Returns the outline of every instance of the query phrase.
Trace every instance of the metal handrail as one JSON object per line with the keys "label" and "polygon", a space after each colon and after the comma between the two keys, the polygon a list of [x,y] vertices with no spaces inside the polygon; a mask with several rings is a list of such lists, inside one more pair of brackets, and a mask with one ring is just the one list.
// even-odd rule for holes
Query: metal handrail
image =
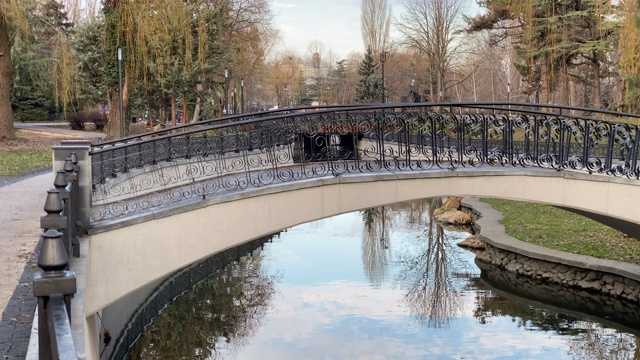
{"label": "metal handrail", "polygon": [[251,119],[263,117],[274,116],[282,114],[284,115],[297,112],[310,110],[317,111],[321,111],[327,109],[342,109],[354,107],[362,107],[362,104],[330,105],[306,106],[293,107],[249,113],[233,115],[199,121],[194,123],[186,123],[172,127],[155,130],[139,134],[101,142],[92,145],[92,148],[98,149],[119,144],[125,144],[134,141],[139,141],[147,137],[153,137],[160,136],[164,134],[169,134],[191,128],[199,128],[205,126],[221,123],[231,123],[241,121],[248,118]]}
{"label": "metal handrail", "polygon": [[75,345],[72,338],[71,323],[71,296],[76,293],[76,277],[74,272],[69,270],[69,260],[71,256],[79,256],[79,248],[77,238],[77,210],[79,206],[78,183],[78,172],[77,159],[74,152],[65,161],[63,169],[57,172],[54,182],[54,188],[47,192],[44,208],[47,215],[41,218],[40,225],[44,231],[41,236],[42,242],[38,262],[41,272],[35,274],[33,278],[33,286],[34,294],[38,299],[38,345],[39,359],[72,359],[77,358]]}
{"label": "metal handrail", "polygon": [[[99,221],[143,211],[182,199],[197,197],[204,198],[220,191],[234,191],[273,184],[339,174],[388,171],[408,171],[485,166],[539,167],[559,170],[567,169],[640,179],[640,130],[638,125],[612,121],[618,118],[639,119],[640,115],[574,107],[521,103],[424,103],[351,106],[328,108],[315,111],[269,114],[256,118],[239,118],[235,121],[210,122],[207,126],[185,128],[180,132],[166,133],[153,137],[91,150],[93,195],[92,220]],[[551,112],[538,107],[551,108]]]}

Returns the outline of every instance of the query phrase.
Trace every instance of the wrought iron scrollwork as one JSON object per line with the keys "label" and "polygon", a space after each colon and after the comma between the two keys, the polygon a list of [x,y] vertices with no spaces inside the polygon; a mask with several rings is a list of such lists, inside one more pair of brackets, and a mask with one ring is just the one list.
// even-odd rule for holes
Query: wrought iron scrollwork
{"label": "wrought iron scrollwork", "polygon": [[[93,192],[92,221],[104,221],[132,215],[185,201],[193,201],[221,194],[284,183],[342,174],[415,171],[488,166],[501,167],[536,167],[560,170],[564,169],[640,179],[639,153],[640,133],[637,125],[614,121],[630,115],[602,111],[602,118],[593,117],[594,110],[573,108],[547,113],[532,105],[507,107],[500,104],[427,104],[345,107],[312,112],[308,111],[289,112],[252,117],[248,115],[230,120],[181,127],[173,133],[168,132],[96,146],[91,153]],[[581,117],[579,109],[590,115]]]}

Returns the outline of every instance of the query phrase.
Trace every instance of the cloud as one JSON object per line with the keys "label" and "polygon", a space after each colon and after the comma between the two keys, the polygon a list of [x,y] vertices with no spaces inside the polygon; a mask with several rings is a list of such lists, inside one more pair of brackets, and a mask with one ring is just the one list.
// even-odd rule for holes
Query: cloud
{"label": "cloud", "polygon": [[285,8],[291,8],[296,7],[296,5],[292,3],[279,2],[277,1],[272,3],[273,7],[278,9]]}

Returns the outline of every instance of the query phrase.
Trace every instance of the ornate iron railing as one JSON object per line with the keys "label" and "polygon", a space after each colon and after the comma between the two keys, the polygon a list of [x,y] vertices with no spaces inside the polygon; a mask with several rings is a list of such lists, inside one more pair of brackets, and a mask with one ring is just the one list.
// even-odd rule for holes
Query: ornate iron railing
{"label": "ornate iron railing", "polygon": [[147,136],[100,144],[91,150],[92,178],[92,222],[99,222],[124,217],[189,200],[202,199],[219,194],[267,186],[274,184],[342,174],[414,171],[486,166],[523,167],[582,170],[586,172],[640,179],[639,148],[639,115],[589,109],[518,103],[429,103],[339,107],[320,109],[298,108],[279,113],[264,113],[217,119],[154,133]]}

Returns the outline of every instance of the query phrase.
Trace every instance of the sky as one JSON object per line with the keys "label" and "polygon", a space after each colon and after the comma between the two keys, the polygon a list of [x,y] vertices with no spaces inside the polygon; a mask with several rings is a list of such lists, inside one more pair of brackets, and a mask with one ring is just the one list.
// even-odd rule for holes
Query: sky
{"label": "sky", "polygon": [[[315,40],[322,42],[326,48],[332,50],[341,59],[347,58],[350,53],[355,52],[363,53],[365,51],[362,38],[360,22],[362,0],[274,0],[271,5],[275,15],[275,23],[281,32],[282,40],[276,47],[274,53],[290,50],[302,56],[306,55],[309,43]],[[389,5],[393,16],[397,16],[404,10],[400,0],[388,0]],[[469,0],[469,12],[479,11],[475,1]],[[393,38],[393,25],[391,34]]]}
{"label": "sky", "polygon": [[[346,58],[351,52],[365,52],[360,28],[361,0],[275,0],[272,4],[272,8],[276,16],[275,21],[277,27],[281,30],[282,40],[276,50],[290,50],[300,55],[305,55],[309,43],[315,40],[322,42],[327,49],[331,49],[340,58]],[[390,1],[392,9],[396,7],[401,8],[394,1]]]}

